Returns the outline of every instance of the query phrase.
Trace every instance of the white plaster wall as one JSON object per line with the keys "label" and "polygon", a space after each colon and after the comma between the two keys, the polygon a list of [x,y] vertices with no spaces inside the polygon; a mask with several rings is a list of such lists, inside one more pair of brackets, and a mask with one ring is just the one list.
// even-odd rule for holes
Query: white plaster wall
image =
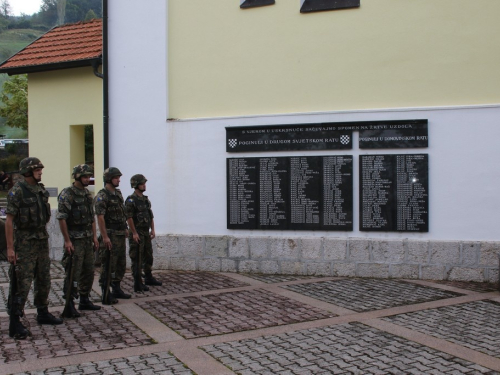
{"label": "white plaster wall", "polygon": [[[110,0],[109,8],[110,44],[110,164],[118,167],[123,171],[122,190],[127,194],[131,191],[127,181],[134,173],[144,173],[148,179],[148,194],[153,201],[157,234],[280,236],[292,237],[311,236],[430,239],[441,240],[500,240],[500,232],[497,218],[500,212],[500,202],[497,191],[500,184],[500,174],[498,170],[500,127],[500,106],[384,110],[247,117],[168,122],[167,61],[167,2],[163,0],[148,0],[149,9],[137,9],[133,0]],[[429,119],[429,149],[402,150],[403,152],[429,153],[430,232],[421,234],[409,233],[347,232],[239,231],[226,230],[226,157],[261,157],[266,156],[351,154],[355,156],[355,186],[354,197],[358,197],[357,184],[357,171],[359,150],[346,151],[290,152],[231,154],[225,153],[225,127],[230,126],[378,120],[393,120],[398,119]],[[359,227],[358,203],[355,198],[355,228]],[[399,150],[382,150],[377,153],[399,153]],[[138,27],[129,27],[132,18]]]}
{"label": "white plaster wall", "polygon": [[167,233],[167,220],[164,214],[167,210],[168,204],[166,191],[171,177],[166,164],[169,159],[168,128],[166,123],[167,113],[167,31],[166,27],[167,13],[167,2],[163,0],[148,0],[148,6],[138,6],[135,0],[108,0],[109,42],[109,72],[105,72],[109,77],[110,94],[109,105],[109,136],[110,166],[118,167],[123,174],[120,187],[125,197],[132,192],[129,182],[131,176],[138,173],[144,174],[148,178],[147,191],[153,202],[156,215],[155,221],[160,232]]}

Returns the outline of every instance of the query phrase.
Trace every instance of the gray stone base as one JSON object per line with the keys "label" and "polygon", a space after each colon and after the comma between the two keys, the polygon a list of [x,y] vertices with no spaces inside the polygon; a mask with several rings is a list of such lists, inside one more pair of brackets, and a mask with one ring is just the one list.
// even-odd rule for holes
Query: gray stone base
{"label": "gray stone base", "polygon": [[155,267],[164,269],[212,271],[251,273],[357,277],[396,278],[489,282],[497,282],[499,273],[498,253],[500,253],[500,242],[478,242],[395,240],[380,239],[315,237],[310,238],[200,236],[165,235],[156,237],[154,244]]}
{"label": "gray stone base", "polygon": [[[499,264],[500,242],[440,241],[424,241],[404,239],[384,239],[317,237],[287,238],[281,237],[192,236],[184,235],[160,235],[153,241],[154,255],[154,268],[159,269],[252,273],[355,277],[396,278],[490,282],[497,282],[499,275]],[[48,226],[52,259],[61,260],[63,251],[63,239],[54,216]]]}

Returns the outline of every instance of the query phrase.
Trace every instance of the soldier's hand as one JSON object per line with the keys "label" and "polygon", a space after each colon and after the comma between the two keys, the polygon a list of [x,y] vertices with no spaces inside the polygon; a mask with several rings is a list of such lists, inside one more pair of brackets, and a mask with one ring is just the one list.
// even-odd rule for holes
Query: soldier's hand
{"label": "soldier's hand", "polygon": [[112,243],[109,237],[105,237],[107,238],[103,238],[103,241],[105,248],[111,251],[112,247]]}
{"label": "soldier's hand", "polygon": [[132,237],[134,242],[139,243],[140,243],[140,238],[137,232],[133,233]]}
{"label": "soldier's hand", "polygon": [[97,251],[99,248],[99,242],[97,238],[98,237],[94,237],[93,239],[94,251]]}
{"label": "soldier's hand", "polygon": [[8,246],[7,250],[7,254],[8,262],[16,266],[17,256],[13,248],[9,248]]}
{"label": "soldier's hand", "polygon": [[67,241],[67,243],[65,240],[64,245],[64,247],[66,251],[70,254],[73,254],[74,250],[74,247],[71,241]]}
{"label": "soldier's hand", "polygon": [[150,238],[153,239],[155,238],[155,231],[153,230],[151,230],[150,234]]}

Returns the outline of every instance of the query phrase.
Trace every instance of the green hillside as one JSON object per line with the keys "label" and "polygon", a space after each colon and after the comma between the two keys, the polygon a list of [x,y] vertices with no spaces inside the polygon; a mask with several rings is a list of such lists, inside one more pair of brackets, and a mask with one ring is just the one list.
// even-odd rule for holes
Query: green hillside
{"label": "green hillside", "polygon": [[11,56],[19,51],[45,33],[42,31],[31,29],[9,29],[11,30],[6,30],[0,33],[0,61],[4,61]]}

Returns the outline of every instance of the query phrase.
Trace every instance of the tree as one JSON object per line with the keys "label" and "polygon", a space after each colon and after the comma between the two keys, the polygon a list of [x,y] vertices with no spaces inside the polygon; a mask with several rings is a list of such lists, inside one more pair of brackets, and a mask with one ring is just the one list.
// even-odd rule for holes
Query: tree
{"label": "tree", "polygon": [[92,9],[90,9],[87,13],[85,17],[85,21],[88,21],[93,19],[97,19],[98,17]]}
{"label": "tree", "polygon": [[58,0],[57,3],[57,4],[58,24],[61,25],[65,23],[65,16],[66,4],[66,0]]}
{"label": "tree", "polygon": [[0,15],[4,17],[4,18],[8,18],[11,14],[11,4],[10,6],[9,0],[1,0],[0,3]]}
{"label": "tree", "polygon": [[50,27],[54,26],[57,22],[58,18],[57,4],[57,0],[43,0],[38,15],[39,20],[41,23]]}
{"label": "tree", "polygon": [[5,81],[2,87],[3,91],[0,97],[0,102],[3,106],[0,106],[0,116],[4,117],[6,121],[5,123],[7,126],[21,128],[27,130],[28,128],[28,82],[27,75],[16,75]]}

